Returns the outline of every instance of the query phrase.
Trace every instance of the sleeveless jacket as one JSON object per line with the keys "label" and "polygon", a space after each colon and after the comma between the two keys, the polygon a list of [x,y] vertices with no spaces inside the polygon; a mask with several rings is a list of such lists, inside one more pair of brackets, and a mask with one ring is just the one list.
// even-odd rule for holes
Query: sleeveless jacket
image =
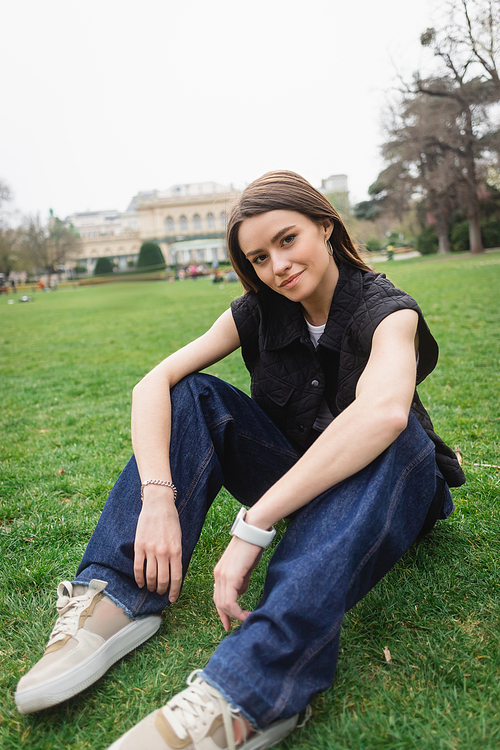
{"label": "sleeveless jacket", "polygon": [[[248,292],[230,304],[239,335],[244,361],[251,375],[251,395],[289,439],[303,450],[309,447],[317,436],[313,426],[324,396],[334,418],[354,401],[357,382],[368,362],[373,334],[380,322],[391,313],[401,309],[414,309],[418,314],[419,353],[417,367],[417,386],[434,369],[438,358],[438,347],[415,300],[403,291],[398,289],[382,274],[367,272],[339,262],[339,276],[325,329],[315,350],[310,338],[300,305],[264,286],[258,293]],[[435,433],[429,416],[415,391],[411,409],[435,445],[437,464],[449,486],[459,486],[465,482],[465,477],[454,453]]]}

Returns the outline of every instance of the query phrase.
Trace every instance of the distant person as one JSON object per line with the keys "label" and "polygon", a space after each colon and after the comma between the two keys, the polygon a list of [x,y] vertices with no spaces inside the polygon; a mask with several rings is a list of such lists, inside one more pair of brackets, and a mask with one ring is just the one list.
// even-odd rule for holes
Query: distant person
{"label": "distant person", "polygon": [[10,281],[12,293],[14,294],[18,294],[17,293],[16,283],[14,278],[13,277]]}
{"label": "distant person", "polygon": [[[115,661],[154,634],[160,626],[162,609],[176,600],[208,509],[223,485],[243,504],[231,528],[232,538],[214,570],[213,601],[226,631],[234,619],[242,625],[220,643],[204,668],[188,677],[188,687],[114,743],[113,750],[268,748],[290,733],[313,697],[334,681],[343,615],[389,571],[416,539],[453,511],[449,486],[461,485],[465,478],[454,454],[436,434],[414,387],[436,367],[438,348],[415,300],[364,265],[340,217],[325,197],[294,172],[280,171],[264,175],[245,189],[228,215],[227,240],[231,261],[245,291],[203,336],[166,358],[133,389],[132,436],[134,455],[115,483],[73,582],[58,584],[58,619],[43,657],[20,681],[15,699],[21,713],[27,713],[58,704],[89,686]],[[265,548],[274,540],[274,524],[284,517],[291,520],[269,563],[262,598],[253,612],[243,611],[238,602]],[[240,348],[252,380],[252,399],[221,379],[198,372]]]}

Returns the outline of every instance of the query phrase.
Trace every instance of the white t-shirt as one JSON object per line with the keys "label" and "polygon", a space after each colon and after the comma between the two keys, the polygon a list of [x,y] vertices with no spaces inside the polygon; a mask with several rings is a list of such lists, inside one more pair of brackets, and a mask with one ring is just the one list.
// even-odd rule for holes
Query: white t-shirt
{"label": "white t-shirt", "polygon": [[[314,424],[314,429],[322,432],[333,420],[333,416],[324,398],[323,397],[317,417]],[[314,326],[306,320],[306,324],[309,332],[310,338],[315,348],[318,346],[319,339],[325,329],[326,324],[318,326]]]}

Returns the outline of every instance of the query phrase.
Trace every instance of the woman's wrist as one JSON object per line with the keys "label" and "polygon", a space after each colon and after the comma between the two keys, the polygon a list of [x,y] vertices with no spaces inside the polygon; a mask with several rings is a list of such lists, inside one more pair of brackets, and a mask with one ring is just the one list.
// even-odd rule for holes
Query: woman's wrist
{"label": "woman's wrist", "polygon": [[248,512],[242,506],[236,517],[230,530],[230,534],[250,543],[263,548],[267,547],[273,540],[276,532],[273,526],[271,529],[262,529],[255,525],[249,523],[247,519]]}
{"label": "woman's wrist", "polygon": [[256,505],[253,506],[247,511],[245,519],[246,523],[266,531],[271,529],[278,519],[273,517],[272,520],[267,512],[262,508]]}
{"label": "woman's wrist", "polygon": [[148,504],[152,502],[164,502],[175,504],[176,494],[174,492],[174,488],[169,485],[145,484],[147,485],[141,485],[141,497],[143,504]]}

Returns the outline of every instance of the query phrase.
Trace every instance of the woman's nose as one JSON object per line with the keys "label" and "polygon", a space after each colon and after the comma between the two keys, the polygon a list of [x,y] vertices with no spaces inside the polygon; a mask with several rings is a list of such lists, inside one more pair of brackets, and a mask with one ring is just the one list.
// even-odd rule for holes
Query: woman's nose
{"label": "woman's nose", "polygon": [[285,273],[290,269],[292,264],[290,259],[280,253],[279,253],[273,257],[273,268],[275,275],[281,276]]}

